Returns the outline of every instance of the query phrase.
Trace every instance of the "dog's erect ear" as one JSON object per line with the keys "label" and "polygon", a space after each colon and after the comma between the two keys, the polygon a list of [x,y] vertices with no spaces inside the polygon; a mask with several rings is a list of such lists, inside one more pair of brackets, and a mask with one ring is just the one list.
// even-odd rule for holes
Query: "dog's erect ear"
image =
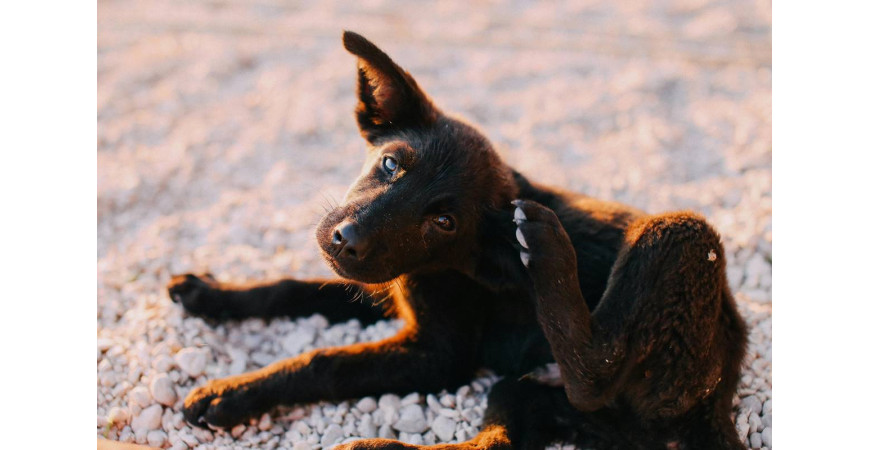
{"label": "dog's erect ear", "polygon": [[358,102],[355,113],[362,136],[371,143],[394,130],[404,127],[426,126],[435,122],[440,113],[410,75],[395,63],[381,50],[362,36],[353,32],[345,31],[343,37],[344,46],[351,53],[358,57]]}

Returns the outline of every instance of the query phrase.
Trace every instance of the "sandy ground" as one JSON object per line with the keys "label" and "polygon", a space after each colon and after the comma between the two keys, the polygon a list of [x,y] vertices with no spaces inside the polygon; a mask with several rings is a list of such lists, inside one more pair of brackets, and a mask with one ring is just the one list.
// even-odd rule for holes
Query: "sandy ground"
{"label": "sandy ground", "polygon": [[[341,198],[363,161],[363,145],[353,120],[355,65],[339,44],[342,28],[362,32],[410,70],[439,105],[482,126],[510,164],[532,178],[656,212],[688,208],[703,212],[722,234],[728,254],[729,276],[752,332],[750,353],[734,412],[738,429],[752,448],[771,447],[771,102],[770,3],[750,0],[648,2],[570,1],[555,7],[523,2],[449,3],[416,4],[394,0],[354,2],[202,1],[100,1],[98,24],[98,343],[97,436],[161,447],[251,447],[316,449],[359,436],[392,433],[405,441],[429,443],[461,439],[477,432],[491,378],[484,375],[474,386],[435,396],[381,397],[373,411],[368,400],[289,408],[231,433],[194,430],[181,421],[180,402],[190,389],[208,379],[252,369],[311,348],[379,338],[393,333],[400,324],[386,321],[364,329],[357,323],[330,325],[320,318],[265,322],[254,320],[211,327],[199,319],[187,318],[166,297],[164,287],[171,273],[210,271],[226,281],[331,275],[317,252],[312,230],[329,199]],[[422,408],[426,429],[403,431],[393,416],[416,413]],[[179,354],[202,353],[206,363],[201,375],[182,370]],[[433,428],[444,408],[458,415]]]}

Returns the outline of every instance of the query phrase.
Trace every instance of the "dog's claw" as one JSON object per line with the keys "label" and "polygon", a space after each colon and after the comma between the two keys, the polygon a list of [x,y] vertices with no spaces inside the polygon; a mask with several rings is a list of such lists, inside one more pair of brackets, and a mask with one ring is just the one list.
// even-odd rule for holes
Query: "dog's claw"
{"label": "dog's claw", "polygon": [[514,217],[513,221],[517,224],[521,223],[523,221],[527,220],[527,218],[525,214],[522,210],[521,208],[517,207],[514,212]]}
{"label": "dog's claw", "polygon": [[518,227],[516,230],[516,238],[519,243],[523,248],[528,249],[529,247],[524,236],[522,232]]}
{"label": "dog's claw", "polygon": [[527,268],[529,267],[530,254],[529,253],[524,251],[520,251],[520,258],[524,266]]}

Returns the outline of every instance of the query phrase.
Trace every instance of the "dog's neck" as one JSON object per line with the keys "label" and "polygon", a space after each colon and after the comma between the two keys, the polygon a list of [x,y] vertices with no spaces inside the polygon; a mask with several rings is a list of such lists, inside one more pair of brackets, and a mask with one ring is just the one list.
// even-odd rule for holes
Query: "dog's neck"
{"label": "dog's neck", "polygon": [[533,188],[530,182],[521,174],[512,168],[505,166],[507,176],[501,192],[497,193],[499,207],[485,211],[478,229],[478,238],[468,265],[461,270],[471,278],[488,289],[497,292],[510,290],[525,289],[528,284],[528,276],[521,263],[519,256],[519,248],[515,238],[515,224],[513,223],[514,207],[510,202],[515,199],[526,197]]}

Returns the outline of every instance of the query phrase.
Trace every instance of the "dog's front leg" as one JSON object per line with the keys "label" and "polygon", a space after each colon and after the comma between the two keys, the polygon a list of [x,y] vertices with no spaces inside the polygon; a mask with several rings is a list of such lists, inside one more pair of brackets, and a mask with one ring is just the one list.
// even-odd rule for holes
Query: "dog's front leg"
{"label": "dog's front leg", "polygon": [[241,285],[219,282],[209,274],[199,275],[186,274],[173,277],[168,286],[168,293],[173,302],[180,303],[189,314],[214,319],[242,319],[251,317],[268,318],[285,316],[290,317],[303,317],[318,313],[324,316],[332,323],[341,322],[354,318],[365,324],[372,323],[384,317],[389,305],[389,292],[378,292],[371,287],[356,282],[340,280],[327,281],[286,279],[274,282]]}
{"label": "dog's front leg", "polygon": [[473,368],[458,366],[449,351],[445,351],[444,342],[433,343],[421,342],[415,330],[407,329],[392,338],[376,343],[367,343],[317,350],[275,363],[256,371],[238,376],[211,381],[204,386],[194,389],[185,399],[183,411],[186,419],[193,424],[203,426],[231,427],[251,417],[255,417],[275,406],[326,400],[337,400],[391,392],[401,394],[416,391],[431,392],[465,381]]}

